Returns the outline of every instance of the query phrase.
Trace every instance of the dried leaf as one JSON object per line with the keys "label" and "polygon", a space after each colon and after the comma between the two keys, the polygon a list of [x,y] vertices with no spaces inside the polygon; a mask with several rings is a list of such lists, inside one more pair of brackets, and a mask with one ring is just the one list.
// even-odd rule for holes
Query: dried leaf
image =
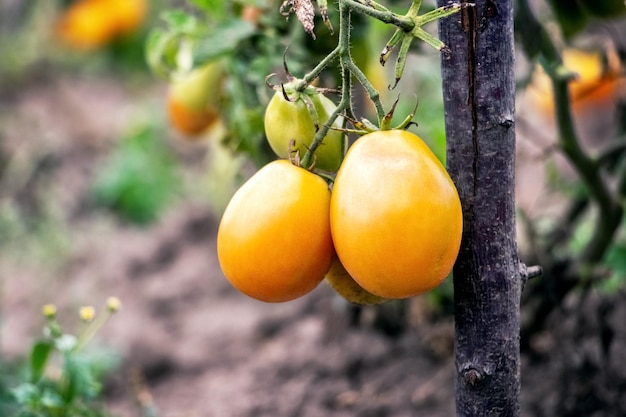
{"label": "dried leaf", "polygon": [[298,19],[301,23],[305,31],[315,39],[314,28],[314,17],[315,13],[313,4],[311,0],[285,0],[280,7],[280,11],[283,15],[288,16],[292,13],[295,13]]}

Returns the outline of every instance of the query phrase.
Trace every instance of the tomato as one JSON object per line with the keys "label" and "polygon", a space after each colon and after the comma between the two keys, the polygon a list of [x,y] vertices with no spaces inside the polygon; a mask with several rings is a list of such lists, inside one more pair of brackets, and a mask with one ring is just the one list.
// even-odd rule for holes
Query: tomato
{"label": "tomato", "polygon": [[168,112],[172,125],[180,132],[190,137],[198,136],[219,119],[218,104],[219,106],[220,85],[223,78],[223,71],[221,65],[218,61],[213,61],[200,68],[194,70],[179,79],[173,81],[169,89],[167,101]]}
{"label": "tomato", "polygon": [[147,0],[79,0],[71,5],[63,14],[57,23],[57,34],[64,43],[75,48],[89,50],[104,46],[115,38],[135,31],[142,23],[145,18],[147,10]]}
{"label": "tomato", "polygon": [[146,17],[148,4],[147,5],[147,0],[108,0],[116,17],[115,20],[116,31],[118,35],[125,35],[133,32],[140,27]]}
{"label": "tomato", "polygon": [[[572,107],[575,113],[583,112],[600,104],[615,101],[624,88],[624,79],[619,58],[614,50],[600,51],[587,51],[579,49],[567,48],[562,51],[563,66],[577,75],[568,85]],[[532,82],[527,89],[527,98],[544,113],[552,114],[554,110],[554,100],[551,80],[541,67],[537,66],[532,78]]]}
{"label": "tomato", "polygon": [[233,286],[250,297],[267,302],[283,302],[297,298],[311,291],[319,284],[330,267],[334,254],[330,230],[329,210],[330,192],[326,183],[322,178],[285,160],[276,160],[264,166],[237,191],[226,208],[218,229],[217,242],[218,259],[224,275]]}
{"label": "tomato", "polygon": [[64,12],[57,24],[57,33],[60,39],[66,44],[75,48],[88,50],[97,48],[103,46],[113,38],[115,34],[115,28],[110,22],[109,14],[102,1],[84,0],[75,3]]}
{"label": "tomato", "polygon": [[372,294],[359,285],[350,275],[337,257],[336,256],[328,272],[325,277],[326,282],[341,296],[348,301],[355,304],[369,305],[372,304],[380,304],[390,300],[373,294]]}
{"label": "tomato", "polygon": [[437,287],[450,273],[458,253],[462,231],[462,213],[460,201],[456,188],[443,166],[424,142],[416,135],[406,131],[392,130],[369,133],[357,140],[349,150],[337,174],[332,193],[330,213],[332,235],[337,255],[348,272],[364,289],[381,297],[396,299],[410,297]]}
{"label": "tomato", "polygon": [[[311,87],[301,93],[294,92],[290,85],[286,83],[285,90],[291,101],[286,100],[282,91],[277,91],[270,101],[266,109],[264,123],[266,136],[273,151],[281,158],[289,158],[289,143],[294,138],[296,145],[293,150],[297,149],[302,158],[313,141],[317,130],[313,119],[307,108],[306,100],[310,100],[318,116],[318,126],[325,124],[336,107],[332,101],[322,94],[317,92]],[[315,167],[327,171],[336,171],[341,163],[346,144],[344,132],[330,129],[315,153]],[[333,128],[341,128],[343,124],[343,117],[338,117],[333,124]]]}

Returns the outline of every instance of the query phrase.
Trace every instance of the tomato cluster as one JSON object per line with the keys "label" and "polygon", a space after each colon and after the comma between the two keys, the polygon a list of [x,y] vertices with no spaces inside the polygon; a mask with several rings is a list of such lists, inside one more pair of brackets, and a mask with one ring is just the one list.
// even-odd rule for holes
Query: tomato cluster
{"label": "tomato cluster", "polygon": [[[424,142],[416,135],[404,130],[382,130],[363,135],[344,153],[345,139],[339,127],[329,130],[315,154],[313,167],[299,167],[296,155],[310,148],[320,123],[326,122],[336,106],[320,93],[308,91],[305,98],[279,89],[267,108],[265,130],[272,148],[282,159],[269,163],[249,179],[235,194],[225,211],[218,230],[217,245],[218,257],[223,273],[233,286],[251,297],[268,302],[280,302],[295,299],[313,290],[325,278],[337,292],[351,302],[373,304],[392,299],[407,298],[435,288],[449,275],[459,250],[462,230],[462,212],[458,193],[446,170]],[[320,176],[317,167],[335,174],[332,188],[327,183],[329,175]]]}

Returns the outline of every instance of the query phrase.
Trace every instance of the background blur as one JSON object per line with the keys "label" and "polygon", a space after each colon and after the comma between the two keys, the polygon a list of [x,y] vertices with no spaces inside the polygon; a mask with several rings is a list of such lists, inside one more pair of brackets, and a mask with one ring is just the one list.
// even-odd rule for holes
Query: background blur
{"label": "background blur", "polygon": [[[93,372],[104,383],[77,378],[94,389],[69,395],[82,400],[91,415],[140,416],[449,416],[454,414],[452,280],[432,293],[410,300],[365,307],[350,306],[324,283],[308,296],[282,305],[265,304],[245,297],[227,284],[216,261],[215,236],[222,209],[238,186],[271,156],[263,142],[262,111],[272,92],[264,83],[265,74],[281,71],[284,48],[289,45],[286,61],[297,75],[311,68],[335,40],[319,24],[317,44],[306,37],[295,19],[285,20],[272,0],[238,1],[108,0],[110,11],[82,12],[71,30],[67,12],[75,2],[68,0],[27,1],[0,0],[0,415],[59,416],[68,397],[26,382],[41,353],[35,342],[53,327],[41,312],[44,305],[53,303],[62,333],[82,333],[88,326],[79,312],[83,306],[94,306],[97,318],[106,315],[108,296],[118,297],[123,307],[100,328],[73,367],[53,356],[43,373],[63,385],[63,373]],[[626,292],[626,235],[622,218],[601,257],[585,271],[570,268],[592,239],[600,211],[576,168],[560,150],[549,81],[518,38],[517,173],[518,236],[521,260],[543,266],[547,274],[526,284],[523,307],[522,416],[621,416],[626,414]],[[595,2],[606,7],[605,12],[570,6],[565,15],[560,1],[534,1],[529,5],[555,40],[569,70],[578,74],[578,84],[570,88],[572,113],[581,147],[595,160],[607,161],[602,172],[621,208],[625,200],[626,94],[624,67],[626,38],[623,2]],[[198,135],[183,134],[169,123],[167,91],[177,72],[154,57],[164,51],[157,34],[209,27],[206,37],[221,35],[218,17],[208,12],[228,4],[225,18],[237,41],[218,55],[228,63],[214,101],[220,111],[216,123]],[[392,68],[377,67],[378,54],[393,30],[364,20],[354,22],[355,57],[389,106],[400,91],[415,91],[419,104],[413,130],[425,139],[440,158],[445,160],[445,140],[438,54],[424,46],[415,47],[400,87],[388,92]],[[414,97],[403,93],[398,113],[405,116],[415,105]],[[393,10],[404,11],[407,2],[393,1]],[[357,107],[372,115],[364,97]],[[205,47],[205,60],[218,59]],[[238,26],[235,21],[248,21],[252,26]]]}

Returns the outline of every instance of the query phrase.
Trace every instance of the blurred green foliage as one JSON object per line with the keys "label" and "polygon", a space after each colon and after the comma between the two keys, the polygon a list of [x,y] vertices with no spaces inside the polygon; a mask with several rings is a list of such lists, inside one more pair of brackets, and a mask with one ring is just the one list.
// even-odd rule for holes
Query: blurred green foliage
{"label": "blurred green foliage", "polygon": [[152,126],[144,126],[136,129],[127,136],[118,141],[102,167],[99,169],[93,185],[93,195],[97,203],[112,210],[123,219],[136,224],[147,224],[156,220],[161,212],[171,203],[179,193],[181,185],[181,177],[178,164],[173,152],[163,136],[163,132]]}

